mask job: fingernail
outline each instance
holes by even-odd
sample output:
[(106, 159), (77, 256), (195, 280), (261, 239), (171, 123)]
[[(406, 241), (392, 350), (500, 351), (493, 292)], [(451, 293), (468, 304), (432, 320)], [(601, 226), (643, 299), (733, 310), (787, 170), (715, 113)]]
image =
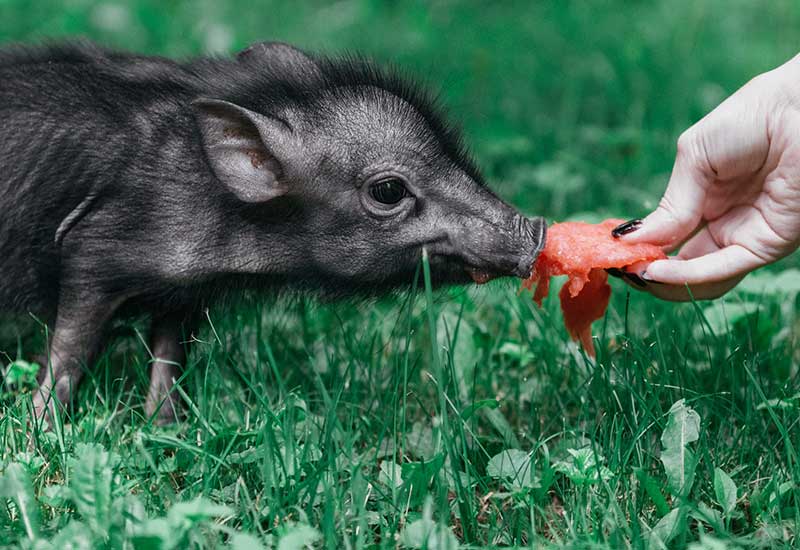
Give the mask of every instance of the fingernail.
[(623, 274), (627, 279), (636, 285), (640, 287), (645, 287), (646, 285), (645, 281), (641, 279), (638, 275), (631, 273), (627, 273), (627, 272)]
[(623, 235), (631, 233), (639, 229), (642, 224), (642, 219), (632, 219), (621, 224), (612, 230), (611, 234), (613, 238), (618, 238)]
[(648, 277), (647, 276), (647, 272), (643, 271), (640, 277), (644, 282), (648, 284), (654, 284), (661, 285), (666, 284), (660, 281), (654, 280)]
[(614, 277), (621, 278), (625, 277), (624, 276), (624, 272), (617, 268), (608, 268), (604, 270), (610, 275)]

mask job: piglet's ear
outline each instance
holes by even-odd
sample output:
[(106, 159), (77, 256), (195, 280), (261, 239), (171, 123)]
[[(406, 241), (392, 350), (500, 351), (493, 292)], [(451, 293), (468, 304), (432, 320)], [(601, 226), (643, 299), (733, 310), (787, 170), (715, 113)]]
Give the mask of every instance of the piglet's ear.
[(207, 99), (198, 99), (192, 103), (201, 134), (203, 146), (210, 165), (219, 181), (242, 201), (254, 203), (267, 201), (282, 195), (288, 191), (285, 179), (286, 170), (299, 150), (297, 139), (291, 127), (280, 119), (256, 113), (226, 101)]

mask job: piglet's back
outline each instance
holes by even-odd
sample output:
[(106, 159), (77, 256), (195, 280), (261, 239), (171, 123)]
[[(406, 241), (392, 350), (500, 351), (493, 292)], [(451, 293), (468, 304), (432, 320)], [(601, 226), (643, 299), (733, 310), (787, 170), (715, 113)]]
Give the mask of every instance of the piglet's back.
[(151, 106), (167, 111), (177, 111), (182, 98), (193, 94), (190, 84), (177, 78), (182, 72), (179, 66), (167, 60), (107, 52), (87, 43), (27, 48), (13, 45), (0, 50), (0, 224), (0, 310), (36, 311), (46, 316), (57, 300), (60, 256), (57, 236), (60, 224), (90, 195), (102, 201), (103, 186), (115, 181), (115, 175), (145, 145), (144, 132), (153, 132), (151, 117), (140, 116)]

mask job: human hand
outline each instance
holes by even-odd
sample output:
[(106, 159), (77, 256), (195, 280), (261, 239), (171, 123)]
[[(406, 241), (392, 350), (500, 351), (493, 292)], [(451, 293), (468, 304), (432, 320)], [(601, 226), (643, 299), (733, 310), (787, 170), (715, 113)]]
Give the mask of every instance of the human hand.
[(679, 137), (675, 163), (666, 191), (656, 210), (642, 220), (633, 220), (615, 229), (614, 235), (629, 242), (649, 242), (663, 246), (667, 252), (678, 250), (678, 254), (667, 260), (655, 261), (636, 274), (647, 284), (638, 286), (661, 298), (676, 301), (689, 299), (686, 284), (695, 300), (717, 298), (732, 288), (750, 271), (778, 260), (794, 252), (800, 244), (800, 55), (780, 67), (756, 77)]

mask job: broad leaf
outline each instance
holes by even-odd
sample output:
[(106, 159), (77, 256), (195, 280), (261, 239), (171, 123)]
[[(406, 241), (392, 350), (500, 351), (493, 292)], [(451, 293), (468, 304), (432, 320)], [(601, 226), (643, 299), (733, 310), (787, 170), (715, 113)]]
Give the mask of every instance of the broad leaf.
[(514, 432), (514, 430), (500, 409), (489, 408), (482, 409), (484, 415), (489, 422), (497, 431), (503, 439), (505, 446), (509, 448), (518, 449), (520, 445), (519, 441)]
[(435, 436), (432, 428), (420, 421), (415, 421), (405, 440), (406, 448), (409, 451), (415, 456), (424, 460), (429, 460), (435, 456), (440, 445), (440, 435)]
[(115, 497), (113, 501), (111, 514), (112, 518), (112, 524), (109, 530), (109, 536), (108, 547), (113, 548), (122, 548), (126, 547), (126, 542), (131, 536), (135, 534), (138, 527), (146, 521), (147, 517), (144, 506), (138, 496), (131, 494), (125, 494), (127, 495)]
[(668, 412), (668, 417), (666, 426), (661, 437), (661, 443), (664, 448), (683, 447), (698, 440), (699, 436), (700, 418), (698, 414), (681, 399), (673, 404)]
[(107, 538), (112, 521), (111, 517), (115, 470), (119, 461), (119, 457), (106, 451), (101, 445), (80, 443), (75, 448), (74, 457), (70, 458), (69, 463), (71, 472), (70, 491), (72, 501), (91, 531), (101, 538)]
[(31, 478), (26, 468), (18, 463), (12, 463), (6, 469), (0, 480), (0, 497), (12, 500), (16, 505), (20, 520), (29, 539), (33, 540), (37, 537), (39, 530), (39, 513), (38, 504), (35, 499)]
[(403, 463), (401, 477), (403, 481), (403, 485), (411, 494), (407, 497), (410, 506), (414, 506), (420, 503), (428, 493), (428, 489), (431, 483), (439, 473), (445, 461), (445, 457), (444, 453), (438, 453), (430, 461), (420, 462)]
[(703, 315), (714, 334), (719, 336), (725, 334), (731, 330), (735, 325), (758, 311), (758, 304), (753, 302), (727, 302), (724, 300), (719, 300), (703, 309)]
[(695, 510), (690, 511), (689, 515), (694, 519), (700, 522), (707, 524), (711, 529), (718, 530), (724, 530), (724, 525), (722, 513), (716, 509), (701, 501), (697, 505)]
[(56, 485), (49, 485), (42, 490), (39, 496), (40, 500), (42, 503), (55, 508), (63, 507), (71, 498), (71, 491), (66, 487), (57, 483)]
[(277, 550), (303, 550), (309, 548), (316, 542), (321, 539), (321, 535), (319, 531), (309, 525), (301, 524), (296, 524), (287, 527), (280, 538), (277, 546)]
[(169, 550), (176, 547), (182, 541), (183, 533), (172, 532), (166, 518), (157, 518), (147, 520), (137, 527), (136, 531), (131, 539), (133, 546), (136, 550)]
[(532, 459), (529, 454), (517, 449), (509, 449), (501, 452), (491, 458), (487, 466), (487, 475), (494, 478), (502, 480), (510, 484), (510, 489), (515, 490), (526, 488), (536, 488), (540, 486), (540, 480), (534, 475), (533, 468)]
[(36, 476), (45, 462), (41, 455), (26, 451), (16, 453), (13, 458), (13, 462), (23, 465), (32, 477)]
[(725, 516), (729, 516), (731, 512), (735, 509), (737, 498), (737, 487), (735, 483), (725, 472), (718, 468), (714, 469), (714, 489), (716, 498), (721, 507)]
[(678, 534), (683, 530), (685, 516), (681, 508), (676, 508), (660, 519), (650, 532), (648, 539), (648, 545), (651, 550), (656, 549), (663, 550), (667, 550), (667, 544)]
[(134, 547), (138, 550), (168, 550), (187, 547), (184, 542), (187, 535), (191, 530), (211, 519), (234, 513), (229, 507), (219, 505), (201, 497), (198, 497), (190, 501), (177, 503), (170, 508), (165, 518), (157, 518), (139, 522), (133, 537)]
[(520, 344), (513, 342), (504, 342), (498, 350), (498, 354), (519, 362), (524, 365), (534, 360), (536, 355), (524, 348)]
[(601, 481), (606, 481), (614, 475), (608, 468), (603, 465), (605, 459), (602, 455), (598, 455), (591, 447), (585, 447), (580, 449), (566, 449), (570, 457), (566, 460), (557, 462), (553, 465), (553, 469), (566, 475), (571, 481), (577, 485), (582, 485), (595, 484)]
[(235, 533), (230, 538), (229, 547), (233, 550), (264, 550), (264, 545), (255, 537), (251, 535), (242, 533)]
[(688, 445), (699, 439), (700, 418), (698, 414), (681, 399), (672, 405), (668, 413), (667, 423), (661, 437), (662, 450), (660, 459), (664, 466), (670, 491), (675, 497), (685, 497), (690, 491), (694, 481), (697, 460)]
[(793, 268), (777, 273), (766, 271), (761, 271), (755, 272), (747, 276), (737, 287), (737, 291), (751, 294), (776, 296), (800, 294), (800, 270)]
[(383, 460), (380, 465), (380, 470), (378, 474), (378, 480), (385, 485), (391, 488), (398, 488), (403, 485), (402, 466), (391, 460)]
[(17, 359), (9, 364), (6, 370), (5, 377), (6, 384), (11, 385), (34, 385), (36, 382), (36, 376), (41, 367), (36, 363)]
[(176, 528), (185, 525), (194, 525), (207, 520), (226, 515), (232, 514), (233, 510), (227, 506), (216, 504), (202, 497), (197, 497), (190, 501), (177, 503), (168, 511), (167, 518), (171, 525)]
[(699, 542), (690, 543), (687, 550), (740, 550), (739, 546), (730, 545), (725, 541), (717, 539), (705, 533), (700, 532)]
[(664, 467), (667, 478), (667, 482), (670, 493), (676, 497), (686, 497), (690, 491), (694, 483), (697, 461), (695, 456), (691, 449), (684, 447), (676, 447), (663, 450), (660, 458)]
[(407, 548), (422, 550), (458, 550), (459, 544), (455, 536), (446, 526), (435, 523), (432, 519), (427, 518), (423, 518), (412, 522), (405, 527), (401, 533), (400, 539), (400, 543)]
[(56, 550), (92, 550), (96, 548), (91, 535), (91, 532), (86, 525), (78, 521), (70, 521), (67, 525), (58, 532), (50, 541), (50, 547)]

